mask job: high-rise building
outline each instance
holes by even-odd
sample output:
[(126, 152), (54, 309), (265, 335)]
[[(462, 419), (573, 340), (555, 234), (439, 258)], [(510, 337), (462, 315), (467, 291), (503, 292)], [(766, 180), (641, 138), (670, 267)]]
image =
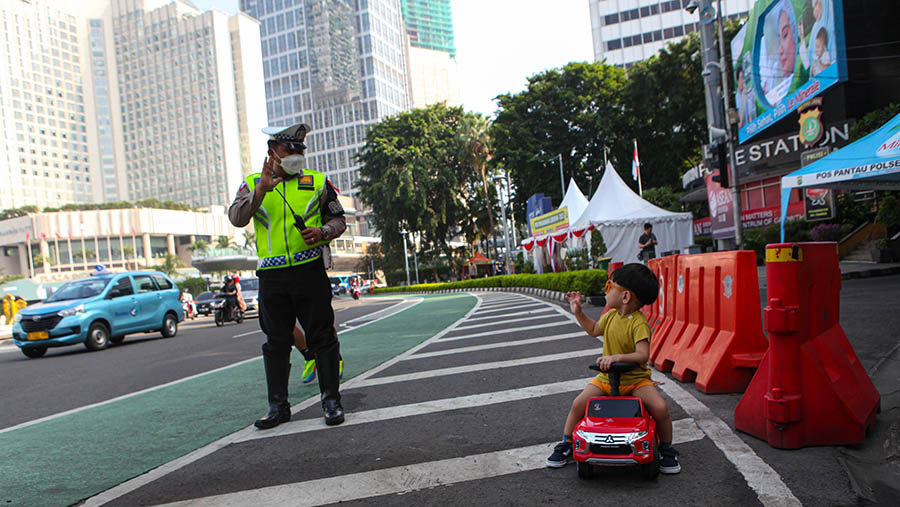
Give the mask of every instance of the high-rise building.
[[(684, 9), (691, 0), (589, 0), (593, 43), (595, 60), (619, 66), (628, 66), (636, 62), (647, 59), (654, 55), (668, 43), (679, 39), (699, 29), (699, 12), (690, 13)], [(731, 19), (746, 16), (755, 0), (722, 0), (723, 16)]]
[[(46, 0), (6, 0), (0, 6), (5, 36), (0, 38), (0, 56), (7, 68), (0, 75), (0, 117), (3, 123), (0, 138), (0, 156), (7, 161), (0, 168), (0, 208), (24, 206), (55, 207), (69, 203), (148, 199), (170, 200), (200, 207), (228, 204), (243, 176), (261, 163), (266, 144), (257, 134), (266, 123), (258, 22), (243, 13), (231, 17), (217, 10), (202, 12), (187, 0), (90, 0), (68, 4)], [(254, 152), (261, 160), (250, 159)]]
[(409, 46), (409, 75), (413, 107), (422, 107), (439, 102), (445, 102), (451, 106), (461, 105), (458, 71), (451, 10), (449, 0), (400, 0)]
[(401, 0), (401, 5), (403, 17), (406, 24), (406, 30), (412, 47), (436, 50), (448, 53), (450, 57), (455, 59), (456, 53), (450, 0)]
[(262, 109), (262, 98), (253, 82), (260, 78), (246, 73), (259, 68), (258, 23), (240, 14), (232, 18), (218, 10), (202, 12), (185, 0), (113, 0), (106, 22), (111, 23), (111, 39), (116, 70), (121, 119), (122, 148), (124, 153), (128, 197), (133, 200), (153, 198), (204, 206), (229, 203), (243, 175), (252, 171), (251, 141), (266, 119), (246, 112)]
[(73, 202), (90, 202), (102, 199), (103, 185), (96, 152), (89, 149), (96, 127), (95, 118), (88, 111), (93, 100), (85, 86), (84, 77), (91, 65), (84, 41), (87, 35), (87, 26), (56, 2), (45, 0), (4, 0), (0, 5), (0, 21), (3, 31), (0, 41), (0, 59), (4, 68), (0, 75), (0, 209), (34, 205), (42, 207), (54, 207)]
[(310, 168), (325, 173), (343, 194), (356, 195), (359, 165), (355, 157), (364, 144), (367, 125), (408, 109), (410, 105), (405, 35), (399, 0), (241, 0), (239, 9), (260, 21), (266, 104), (270, 125), (289, 125), (305, 121), (313, 129), (307, 140), (307, 162)]

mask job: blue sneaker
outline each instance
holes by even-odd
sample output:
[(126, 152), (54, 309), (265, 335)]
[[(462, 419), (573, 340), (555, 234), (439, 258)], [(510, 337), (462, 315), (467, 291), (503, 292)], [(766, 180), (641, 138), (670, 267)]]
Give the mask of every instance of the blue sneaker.
[(660, 448), (660, 472), (664, 474), (678, 474), (681, 470), (678, 458), (678, 452), (672, 447)]
[(555, 446), (554, 451), (546, 461), (546, 466), (554, 468), (560, 468), (565, 466), (573, 460), (572, 447), (572, 442), (560, 442)]
[(315, 359), (311, 360), (305, 361), (305, 363), (301, 379), (304, 384), (308, 383), (314, 380), (316, 376), (316, 363)]

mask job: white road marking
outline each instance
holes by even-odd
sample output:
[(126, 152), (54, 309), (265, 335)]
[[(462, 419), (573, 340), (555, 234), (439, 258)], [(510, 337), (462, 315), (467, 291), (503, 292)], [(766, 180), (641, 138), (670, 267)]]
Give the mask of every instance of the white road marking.
[[(280, 507), (287, 504), (294, 506), (315, 506), (403, 493), (424, 489), (530, 471), (545, 468), (545, 459), (557, 441), (512, 449), (352, 474), (193, 499), (166, 504), (165, 507), (221, 507), (250, 505)], [(680, 444), (703, 438), (702, 434), (691, 419), (675, 421), (675, 443)]]
[(545, 304), (543, 303), (529, 303), (522, 301), (523, 302), (510, 303), (506, 303), (498, 305), (485, 306), (478, 309), (478, 313), (484, 313), (502, 310), (513, 307), (530, 306), (535, 306), (539, 304)]
[[(507, 333), (539, 329), (562, 326), (573, 323), (570, 321), (562, 322), (558, 321), (554, 322), (541, 324), (514, 328), (510, 328), (502, 330), (503, 333)], [(455, 336), (441, 339), (441, 343), (487, 336), (495, 336), (499, 333), (496, 331), (490, 331), (466, 335), (460, 336)]]
[[(374, 409), (355, 413), (347, 411), (347, 418), (342, 427), (361, 424), (365, 424), (387, 420), (490, 405), (507, 402), (511, 402), (581, 390), (590, 382), (590, 378), (586, 378), (541, 385), (437, 400), (431, 400), (418, 403)], [(260, 439), (327, 429), (322, 417), (315, 418), (288, 422), (273, 429), (246, 435), (241, 441)]]
[[(507, 320), (497, 320), (490, 322), (458, 327), (457, 330), (467, 330), (477, 328), (500, 325), (520, 322), (534, 320), (551, 318), (555, 315), (538, 315), (536, 316), (515, 318)], [(502, 316), (506, 318), (506, 315)]]
[(659, 387), (676, 403), (682, 407), (744, 477), (749, 487), (755, 491), (760, 502), (766, 506), (779, 506), (801, 507), (801, 503), (782, 480), (780, 475), (764, 461), (720, 419), (712, 413), (710, 409), (677, 384), (656, 371), (652, 369), (654, 380), (666, 381)]
[[(504, 317), (510, 317), (524, 315), (531, 315), (541, 313), (551, 312), (555, 310), (550, 307), (543, 308), (534, 310), (523, 311), (511, 313), (505, 313), (501, 315)], [(497, 318), (498, 314), (494, 316), (476, 317), (467, 319), (467, 322), (479, 321)]]
[[(221, 449), (242, 438), (246, 434), (260, 431), (252, 425), (204, 446), (177, 459), (164, 464), (139, 476), (120, 484), (84, 501), (82, 507), (99, 507), (199, 460)], [(357, 376), (342, 384), (342, 390), (353, 388), (356, 383), (393, 365), (437, 340), (471, 315), (480, 302), (478, 295), (472, 295), (476, 300), (476, 304), (465, 315), (449, 326), (425, 341), (388, 361)], [(291, 407), (293, 412), (298, 412), (320, 402), (319, 397), (313, 396)]]
[(233, 338), (237, 338), (254, 334), (263, 332), (259, 329), (256, 330), (243, 333), (233, 336)]
[(462, 366), (398, 375), (365, 379), (355, 384), (353, 388), (368, 387), (392, 383), (425, 379), (443, 376), (475, 372), (501, 368), (516, 367), (524, 365), (549, 362), (587, 356), (596, 356), (602, 354), (602, 348), (580, 350), (519, 359), (486, 363), (479, 363)]
[(432, 352), (421, 353), (410, 356), (405, 360), (411, 360), (418, 359), (469, 352), (525, 345), (579, 337), (588, 337), (588, 335), (582, 331), (578, 332), (540, 337), (529, 339), (506, 342), (465, 347), (451, 349)]

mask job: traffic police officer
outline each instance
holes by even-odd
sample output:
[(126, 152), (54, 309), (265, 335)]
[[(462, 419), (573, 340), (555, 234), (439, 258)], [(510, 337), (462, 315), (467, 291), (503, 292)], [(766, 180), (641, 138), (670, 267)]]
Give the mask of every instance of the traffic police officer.
[(306, 331), (307, 346), (316, 358), (321, 399), (326, 425), (336, 425), (345, 421), (339, 391), (339, 344), (334, 331), (331, 285), (325, 270), (332, 264), (328, 242), (341, 235), (346, 228), (344, 211), (338, 200), (336, 190), (322, 173), (304, 168), (305, 137), (310, 129), (306, 124), (285, 127), (267, 127), (262, 131), (270, 136), (268, 154), (261, 173), (252, 174), (243, 181), (228, 212), (231, 223), (237, 227), (244, 227), (253, 219), (258, 260), (257, 273), (260, 282), (259, 299), (259, 323), (267, 338), (262, 348), (267, 383), (269, 407), (267, 415), (254, 423), (259, 429), (268, 429), (290, 420), (291, 415), (288, 394), (292, 332), (297, 318)]

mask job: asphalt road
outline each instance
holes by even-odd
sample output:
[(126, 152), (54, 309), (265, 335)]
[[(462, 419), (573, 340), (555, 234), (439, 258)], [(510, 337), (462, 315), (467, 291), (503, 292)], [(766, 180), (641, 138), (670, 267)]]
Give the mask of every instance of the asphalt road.
[[(355, 505), (471, 504), (476, 505), (595, 505), (601, 503), (700, 505), (861, 505), (839, 458), (866, 446), (827, 446), (784, 451), (733, 429), (733, 411), (741, 395), (710, 395), (654, 372), (673, 417), (683, 473), (646, 482), (632, 468), (608, 469), (592, 481), (577, 480), (574, 466), (550, 470), (542, 464), (560, 435), (568, 405), (592, 374), (586, 369), (602, 343), (583, 334), (561, 305), (518, 294), (486, 292), (466, 295), (409, 296), (411, 308), (341, 336), (347, 366), (342, 391), (348, 421), (338, 427), (325, 427), (313, 388), (292, 391), (293, 421), (266, 432), (247, 426), (263, 409), (261, 387), (243, 396), (261, 378), (260, 365), (254, 362), (160, 389), (127, 405), (128, 400), (75, 415), (3, 434), (4, 427), (160, 384), (259, 356), (260, 333), (234, 337), (255, 329), (255, 321), (216, 330), (212, 324), (188, 323), (173, 340), (145, 339), (97, 353), (52, 351), (38, 362), (16, 354), (0, 354), (0, 377), (4, 382), (3, 406), (13, 412), (0, 416), (0, 448), (10, 449), (10, 467), (32, 456), (50, 455), (32, 466), (51, 475), (43, 492), (11, 504), (62, 505), (110, 489), (85, 501), (84, 505), (316, 505), (340, 502)], [(900, 276), (843, 281), (841, 323), (862, 364), (869, 370), (879, 366), (900, 341)], [(19, 445), (12, 435), (29, 442), (74, 429), (95, 427), (101, 421), (119, 425), (118, 413), (135, 427), (114, 445), (98, 438), (87, 449), (68, 450), (61, 439), (43, 447)], [(357, 326), (380, 316), (371, 312), (395, 304), (366, 297), (338, 313), (339, 320)], [(66, 466), (66, 454), (85, 453), (82, 475), (53, 474)], [(40, 387), (29, 395), (12, 394), (29, 377)], [(180, 438), (172, 425), (188, 433), (220, 424), (199, 438)], [(18, 470), (17, 485), (32, 487), (31, 476)], [(191, 400), (198, 391), (197, 406), (184, 411), (171, 409)], [(48, 403), (28, 403), (33, 395), (47, 395)], [(0, 462), (0, 490), (9, 471)], [(108, 471), (117, 467), (128, 469), (118, 476)], [(112, 353), (124, 354), (109, 361), (100, 359)], [(602, 309), (587, 307), (595, 319)]]
[[(0, 386), (5, 386), (0, 396), (4, 410), (0, 411), (0, 430), (5, 428), (158, 386), (260, 356), (264, 339), (255, 314), (251, 314), (242, 324), (230, 322), (221, 327), (216, 327), (212, 316), (203, 316), (179, 323), (178, 334), (173, 338), (164, 340), (158, 332), (128, 335), (123, 343), (98, 352), (90, 352), (82, 345), (51, 348), (44, 357), (36, 360), (27, 358), (9, 341), (0, 344)], [(354, 300), (346, 295), (334, 298), (335, 317), (338, 324), (350, 322), (394, 304), (395, 300), (373, 299)]]

